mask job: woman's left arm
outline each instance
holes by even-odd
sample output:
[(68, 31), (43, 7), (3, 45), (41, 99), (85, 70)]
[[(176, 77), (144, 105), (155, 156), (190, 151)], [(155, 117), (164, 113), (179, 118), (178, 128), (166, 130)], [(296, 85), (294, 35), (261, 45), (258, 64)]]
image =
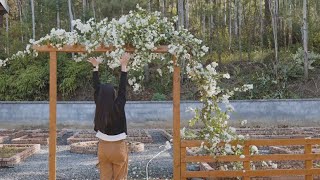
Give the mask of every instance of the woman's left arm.
[(130, 54), (129, 53), (125, 53), (121, 58), (120, 60), (121, 66), (121, 75), (119, 84), (118, 95), (118, 99), (120, 102), (120, 103), (124, 105), (126, 102), (126, 92), (127, 76), (127, 65), (130, 58)]

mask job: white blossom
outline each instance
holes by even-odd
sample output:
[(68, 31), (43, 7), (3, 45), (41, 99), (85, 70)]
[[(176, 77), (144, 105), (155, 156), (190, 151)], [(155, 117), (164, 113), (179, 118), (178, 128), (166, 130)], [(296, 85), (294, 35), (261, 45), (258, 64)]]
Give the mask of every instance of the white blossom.
[(230, 75), (227, 73), (228, 74), (223, 74), (223, 78), (230, 79)]
[(241, 120), (241, 126), (245, 126), (247, 124), (247, 120), (243, 120), (242, 122)]

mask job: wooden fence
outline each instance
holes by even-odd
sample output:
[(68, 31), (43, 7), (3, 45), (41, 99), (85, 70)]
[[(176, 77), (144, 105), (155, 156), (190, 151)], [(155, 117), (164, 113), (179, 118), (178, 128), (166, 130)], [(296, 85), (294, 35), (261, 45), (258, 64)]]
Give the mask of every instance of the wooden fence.
[[(233, 155), (221, 156), (213, 157), (208, 155), (206, 156), (196, 156), (187, 154), (187, 147), (200, 147), (202, 141), (196, 140), (181, 140), (180, 146), (181, 150), (181, 179), (185, 179), (191, 177), (242, 177), (242, 179), (247, 180), (251, 179), (253, 177), (287, 176), (294, 176), (303, 175), (305, 180), (312, 180), (314, 175), (320, 175), (320, 168), (313, 167), (313, 160), (320, 160), (320, 154), (312, 153), (312, 146), (320, 144), (320, 139), (260, 139), (258, 140), (249, 140), (245, 141), (244, 146), (244, 153), (245, 157), (241, 158), (237, 155)], [(187, 163), (191, 163), (193, 162), (243, 162), (243, 170), (227, 171), (220, 170), (212, 171), (187, 171)], [(250, 155), (250, 145), (261, 146), (288, 146), (299, 145), (304, 147), (304, 154), (264, 154)], [(251, 161), (253, 162), (266, 161), (270, 161), (268, 160), (275, 161), (292, 161), (290, 160), (304, 161), (305, 165), (303, 169), (279, 169), (257, 170), (252, 170), (250, 166)]]

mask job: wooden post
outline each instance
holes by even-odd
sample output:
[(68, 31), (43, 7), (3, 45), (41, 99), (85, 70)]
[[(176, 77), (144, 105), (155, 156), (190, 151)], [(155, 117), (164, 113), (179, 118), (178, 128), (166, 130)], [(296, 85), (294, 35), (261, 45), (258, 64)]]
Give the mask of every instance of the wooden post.
[[(180, 174), (181, 172), (181, 178), (182, 180), (186, 180), (187, 179), (186, 175), (187, 167), (187, 163), (186, 161), (182, 162), (180, 159), (181, 165), (181, 169)], [(186, 159), (186, 149), (185, 147), (181, 147), (180, 152), (181, 150), (181, 154), (180, 158), (182, 159)]]
[(182, 179), (181, 178), (181, 159), (180, 154), (181, 156), (180, 149), (181, 144), (180, 137), (180, 67), (176, 66), (177, 60), (176, 56), (173, 56), (174, 71), (173, 76), (173, 149), (174, 153), (173, 172), (173, 179), (178, 180)]
[(49, 83), (50, 89), (49, 95), (50, 101), (50, 107), (49, 126), (49, 180), (55, 180), (56, 178), (56, 111), (57, 91), (57, 53), (56, 51), (52, 51), (51, 53), (50, 51), (50, 85)]
[[(246, 172), (250, 170), (251, 169), (250, 165), (250, 161), (248, 160), (243, 162), (244, 170)], [(244, 147), (244, 153), (245, 157), (249, 157), (250, 155), (250, 146), (247, 145), (247, 143)], [(246, 180), (250, 180), (250, 177), (245, 175), (243, 179)]]
[[(305, 145), (304, 153), (307, 155), (312, 154), (312, 145), (310, 144), (306, 144), (308, 145)], [(306, 160), (305, 163), (305, 168), (307, 171), (312, 169), (313, 167), (313, 161), (311, 160)], [(313, 175), (305, 175), (305, 180), (311, 180), (313, 179)]]

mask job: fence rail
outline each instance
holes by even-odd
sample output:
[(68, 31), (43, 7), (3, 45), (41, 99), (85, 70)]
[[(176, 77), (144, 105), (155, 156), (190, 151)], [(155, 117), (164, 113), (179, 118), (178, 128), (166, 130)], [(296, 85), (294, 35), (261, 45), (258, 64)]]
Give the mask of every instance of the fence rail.
[[(252, 177), (259, 177), (282, 176), (296, 176), (300, 175), (305, 176), (305, 180), (309, 180), (313, 179), (313, 175), (320, 175), (320, 168), (313, 168), (313, 160), (320, 160), (320, 154), (316, 153), (312, 153), (312, 146), (316, 145), (320, 145), (320, 138), (315, 139), (260, 139), (248, 140), (242, 143), (245, 157), (240, 159), (240, 156), (234, 155), (218, 156), (214, 157), (209, 155), (201, 156), (187, 155), (187, 147), (200, 147), (201, 144), (209, 145), (208, 143), (200, 140), (181, 140), (180, 144), (181, 152), (181, 175), (182, 179), (193, 177), (243, 177), (244, 180), (248, 180)], [(187, 163), (194, 163), (196, 162), (243, 162), (243, 170), (235, 170), (225, 171), (221, 170), (213, 171), (187, 171)], [(269, 154), (271, 155), (262, 154), (250, 155), (250, 145), (261, 146), (289, 146), (298, 145), (304, 147), (304, 154)], [(290, 160), (305, 161), (304, 169), (279, 169), (257, 170), (252, 170), (250, 166), (250, 162), (265, 161), (270, 161), (268, 160), (275, 161), (292, 161)], [(241, 142), (231, 142), (230, 144), (236, 145)], [(222, 142), (219, 146), (223, 145)]]

